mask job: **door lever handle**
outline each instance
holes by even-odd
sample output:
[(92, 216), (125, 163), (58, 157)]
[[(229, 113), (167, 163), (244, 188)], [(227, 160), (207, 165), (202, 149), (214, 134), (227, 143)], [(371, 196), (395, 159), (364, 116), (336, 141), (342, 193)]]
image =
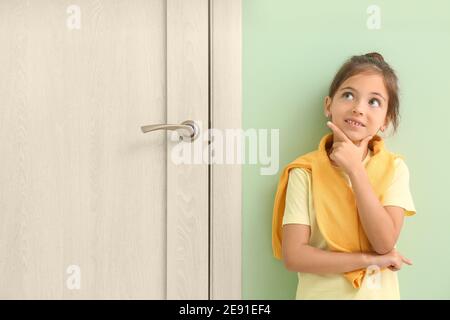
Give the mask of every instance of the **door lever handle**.
[(145, 133), (158, 130), (172, 130), (177, 131), (180, 136), (180, 140), (191, 142), (197, 138), (199, 134), (199, 127), (194, 121), (190, 120), (186, 120), (179, 124), (157, 124), (141, 126), (141, 132)]

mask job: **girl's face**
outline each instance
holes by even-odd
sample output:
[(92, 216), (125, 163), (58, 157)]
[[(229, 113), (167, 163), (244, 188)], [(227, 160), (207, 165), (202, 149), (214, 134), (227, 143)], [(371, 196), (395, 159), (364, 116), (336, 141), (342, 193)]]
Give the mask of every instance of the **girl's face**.
[[(370, 135), (374, 135), (381, 129), (385, 129), (388, 123), (386, 117), (388, 105), (388, 95), (381, 75), (373, 73), (363, 73), (355, 75), (345, 80), (338, 89), (332, 98), (327, 96), (324, 102), (324, 110), (326, 116), (331, 115), (331, 121), (341, 129), (347, 136), (351, 140), (356, 144), (363, 139)], [(356, 125), (349, 120), (359, 122)]]

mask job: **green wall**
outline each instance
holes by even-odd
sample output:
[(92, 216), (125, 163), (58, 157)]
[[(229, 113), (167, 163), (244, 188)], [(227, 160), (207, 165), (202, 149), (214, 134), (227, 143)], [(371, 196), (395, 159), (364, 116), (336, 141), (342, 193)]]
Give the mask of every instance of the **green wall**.
[[(406, 266), (398, 273), (402, 299), (450, 299), (450, 257), (448, 247), (450, 243), (450, 210), (445, 202), (449, 188), (450, 174), (446, 166), (450, 157), (449, 136), (450, 102), (448, 98), (450, 91), (450, 1), (439, 0), (417, 1), (372, 1), (350, 0), (345, 1), (255, 0), (243, 0), (243, 129), (279, 129), (279, 169), (276, 175), (260, 175), (262, 165), (246, 164), (243, 169), (243, 299), (294, 299), (297, 281), (296, 274), (285, 270), (281, 262), (273, 258), (271, 248), (271, 223), (274, 195), (282, 168), (298, 156), (316, 148), (320, 138), (328, 131), (322, 111), (322, 102), (332, 78), (344, 60), (353, 55), (376, 51), (380, 52), (396, 71), (399, 78), (401, 119), (398, 134), (386, 137), (387, 148), (404, 156), (410, 171), (411, 190), (417, 210), (416, 216), (406, 218), (397, 249), (415, 263), (412, 267)], [(365, 23), (371, 14), (365, 12), (372, 3), (381, 8), (381, 29), (369, 30)]]

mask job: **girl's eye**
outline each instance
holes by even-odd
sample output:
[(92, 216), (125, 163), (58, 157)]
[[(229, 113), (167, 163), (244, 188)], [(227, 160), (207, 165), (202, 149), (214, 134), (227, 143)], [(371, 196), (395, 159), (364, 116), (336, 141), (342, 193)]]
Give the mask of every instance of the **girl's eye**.
[(353, 94), (350, 92), (345, 92), (343, 95), (343, 97), (347, 98), (350, 94), (351, 97), (353, 97)]
[(379, 100), (374, 98), (372, 99), (371, 99), (369, 103), (373, 101), (376, 102), (375, 105), (371, 104), (371, 105), (376, 107), (380, 107), (381, 104)]

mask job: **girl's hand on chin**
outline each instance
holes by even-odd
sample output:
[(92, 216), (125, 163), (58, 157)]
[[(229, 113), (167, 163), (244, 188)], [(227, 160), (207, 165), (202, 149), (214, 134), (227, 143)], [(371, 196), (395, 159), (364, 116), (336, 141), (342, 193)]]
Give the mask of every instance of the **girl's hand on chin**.
[(370, 135), (360, 141), (359, 145), (355, 145), (345, 134), (345, 133), (332, 122), (328, 121), (327, 126), (332, 130), (335, 137), (335, 141), (333, 144), (330, 155), (330, 159), (334, 161), (337, 165), (343, 169), (345, 173), (350, 174), (354, 170), (360, 169), (362, 166), (363, 155), (367, 149), (369, 141), (372, 139), (372, 136)]

